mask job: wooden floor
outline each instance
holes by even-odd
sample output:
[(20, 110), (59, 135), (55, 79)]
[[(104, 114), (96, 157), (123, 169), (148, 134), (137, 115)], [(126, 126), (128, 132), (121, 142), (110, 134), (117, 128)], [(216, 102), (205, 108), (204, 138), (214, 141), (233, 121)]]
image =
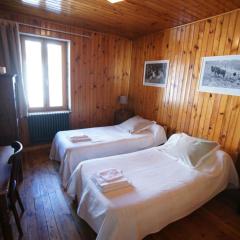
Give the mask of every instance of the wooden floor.
[[(61, 188), (58, 172), (58, 164), (52, 161), (48, 160), (48, 152), (36, 152), (25, 154), (24, 167), (24, 181), (20, 188), (21, 194), (26, 210), (21, 219), (24, 235), (23, 239), (36, 240), (61, 239), (74, 240), (72, 239), (88, 240), (95, 239), (96, 235), (84, 221), (80, 220), (76, 214), (76, 206), (72, 205), (67, 196)], [(158, 233), (149, 236), (144, 240), (198, 240), (202, 239), (209, 240), (240, 240), (240, 215), (237, 211), (240, 204), (240, 198), (239, 194), (236, 190), (227, 191), (219, 195), (204, 206), (189, 216), (168, 226)], [(18, 239), (16, 226), (14, 226), (14, 231), (15, 239)]]

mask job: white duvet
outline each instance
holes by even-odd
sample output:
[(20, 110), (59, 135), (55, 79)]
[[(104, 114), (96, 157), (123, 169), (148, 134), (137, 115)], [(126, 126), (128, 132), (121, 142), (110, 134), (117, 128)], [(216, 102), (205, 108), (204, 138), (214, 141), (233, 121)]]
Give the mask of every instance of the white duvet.
[[(80, 162), (85, 160), (115, 155), (132, 152), (148, 148), (159, 145), (165, 143), (166, 139), (166, 135), (164, 129), (160, 125), (154, 124), (151, 129), (138, 134), (132, 134), (124, 130), (117, 125), (113, 126), (90, 128), (76, 130), (62, 131), (58, 132), (55, 137), (52, 144), (50, 154), (50, 159), (56, 160), (61, 162), (60, 167), (60, 174), (62, 179), (62, 183), (65, 188), (69, 178), (74, 170)], [(86, 135), (92, 139), (92, 141), (73, 143), (70, 141), (70, 137), (81, 135), (81, 134)]]
[[(133, 153), (110, 157), (80, 163), (72, 175), (69, 182), (68, 189), (68, 193), (72, 198), (77, 197), (79, 203), (77, 211), (78, 215), (88, 223), (94, 230), (97, 234), (97, 240), (132, 240), (141, 239), (152, 233), (157, 232), (167, 225), (191, 213), (227, 187), (229, 183), (238, 186), (238, 177), (235, 168), (229, 155), (220, 150), (215, 153), (215, 157), (210, 159), (210, 161), (198, 170), (189, 168), (184, 165), (178, 160), (155, 148), (153, 148)], [(102, 194), (89, 178), (96, 172), (108, 168), (113, 168), (122, 169), (124, 175), (132, 182), (132, 187), (122, 189)]]

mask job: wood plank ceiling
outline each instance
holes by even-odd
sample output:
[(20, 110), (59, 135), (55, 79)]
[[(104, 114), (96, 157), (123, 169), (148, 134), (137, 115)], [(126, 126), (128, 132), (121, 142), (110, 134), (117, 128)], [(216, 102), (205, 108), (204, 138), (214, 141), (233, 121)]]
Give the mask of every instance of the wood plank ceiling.
[(0, 0), (0, 9), (30, 15), (34, 15), (45, 19), (80, 27), (102, 32), (108, 32), (117, 34), (131, 39), (139, 36), (188, 23), (209, 17), (240, 8), (240, 0), (181, 0), (127, 0), (114, 4), (109, 3), (107, 0), (9, 0)]

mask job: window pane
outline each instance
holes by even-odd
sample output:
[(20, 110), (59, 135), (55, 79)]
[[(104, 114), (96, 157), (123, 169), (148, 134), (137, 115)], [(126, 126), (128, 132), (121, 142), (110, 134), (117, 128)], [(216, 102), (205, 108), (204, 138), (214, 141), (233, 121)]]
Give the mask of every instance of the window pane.
[(56, 44), (52, 43), (48, 43), (47, 45), (48, 57), (48, 68), (49, 88), (49, 103), (50, 107), (54, 107), (63, 106), (63, 93), (62, 89), (63, 87), (63, 83), (62, 74), (63, 76), (62, 69), (62, 49), (61, 45)]
[(23, 3), (29, 4), (33, 5), (38, 6), (40, 2), (40, 0), (22, 0)]
[(26, 56), (26, 80), (28, 99), (29, 107), (43, 107), (44, 105), (43, 83), (42, 59), (42, 46), (40, 41), (37, 41), (25, 40)]

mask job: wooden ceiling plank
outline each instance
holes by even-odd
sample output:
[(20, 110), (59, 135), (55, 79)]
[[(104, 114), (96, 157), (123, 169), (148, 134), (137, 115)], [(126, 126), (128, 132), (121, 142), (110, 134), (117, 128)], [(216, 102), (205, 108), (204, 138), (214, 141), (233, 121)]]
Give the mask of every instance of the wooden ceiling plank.
[(17, 13), (40, 17), (44, 19), (58, 22), (102, 32), (108, 32), (120, 35), (129, 38), (135, 38), (150, 33), (200, 20), (240, 8), (240, 0), (213, 0), (209, 1), (201, 0), (153, 0), (127, 0), (113, 5), (106, 0), (40, 0), (38, 4), (33, 4), (33, 0), (18, 0), (12, 0), (10, 1), (0, 1), (0, 7), (9, 11), (13, 11)]

